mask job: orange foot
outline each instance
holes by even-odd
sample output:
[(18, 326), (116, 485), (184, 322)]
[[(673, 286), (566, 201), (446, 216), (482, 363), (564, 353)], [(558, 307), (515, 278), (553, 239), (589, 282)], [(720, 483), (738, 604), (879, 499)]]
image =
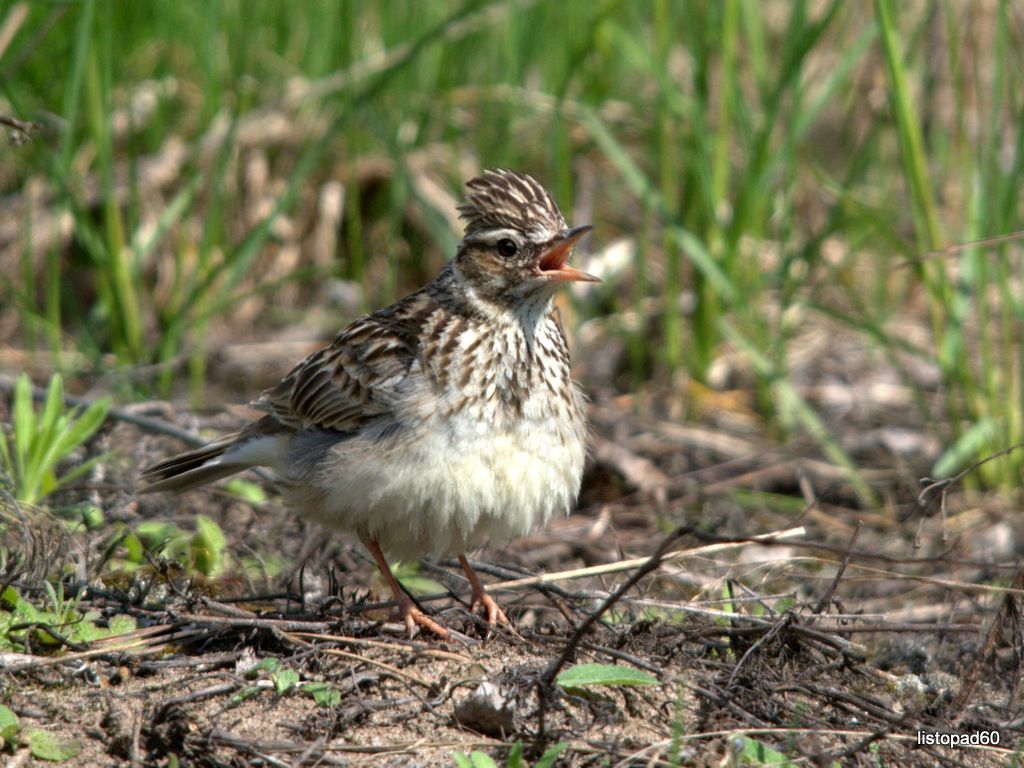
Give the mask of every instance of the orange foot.
[(480, 612), (484, 613), (488, 624), (492, 626), (499, 624), (506, 625), (510, 625), (510, 622), (506, 615), (494, 599), (486, 592), (482, 590), (474, 590), (472, 597), (471, 610), (475, 612)]
[(386, 559), (378, 543), (368, 536), (363, 536), (362, 541), (375, 560), (393, 596), (397, 606), (394, 616), (405, 624), (410, 637), (416, 634), (416, 626), (422, 627), (445, 640), (449, 639), (449, 631), (420, 610), (402, 588), (394, 576)]
[(486, 614), (487, 622), (491, 627), (498, 624), (510, 625), (510, 621), (494, 599), (486, 592), (476, 573), (464, 555), (459, 555), (458, 559), (466, 575), (472, 586), (472, 593), (471, 610), (475, 612), (480, 611)]
[(410, 637), (415, 635), (418, 627), (425, 629), (445, 640), (449, 640), (449, 631), (418, 608), (412, 600), (403, 592), (396, 596), (398, 604), (395, 613), (395, 618), (403, 622)]

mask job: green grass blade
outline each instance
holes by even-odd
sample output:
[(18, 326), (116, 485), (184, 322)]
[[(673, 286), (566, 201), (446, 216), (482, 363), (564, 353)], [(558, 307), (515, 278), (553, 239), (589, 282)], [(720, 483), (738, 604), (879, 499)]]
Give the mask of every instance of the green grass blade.
[(62, 432), (54, 442), (56, 456), (60, 458), (84, 443), (101, 427), (109, 411), (111, 402), (109, 398), (103, 398), (92, 403), (81, 413), (76, 409), (70, 412), (65, 419)]
[(14, 454), (16, 475), (15, 479), (18, 498), (25, 500), (22, 494), (26, 491), (24, 487), (24, 479), (27, 473), (29, 457), (32, 449), (32, 443), (36, 430), (36, 422), (32, 398), (32, 384), (27, 374), (21, 374), (16, 381), (12, 401), (12, 412), (14, 439)]
[(731, 300), (736, 296), (732, 283), (715, 261), (699, 237), (676, 222), (666, 207), (662, 198), (622, 146), (618, 140), (592, 110), (581, 110), (581, 122), (593, 139), (605, 153), (631, 191), (660, 216), (670, 236), (684, 251), (703, 276), (712, 283), (717, 291)]
[(41, 491), (52, 469), (52, 462), (48, 461), (48, 453), (52, 452), (61, 436), (64, 425), (63, 413), (63, 386), (60, 374), (54, 374), (49, 383), (42, 413), (34, 417), (34, 432), (31, 438), (31, 444), (25, 470), (26, 483), (29, 488), (36, 489), (32, 502), (44, 495)]
[(885, 64), (890, 84), (890, 104), (896, 124), (905, 174), (910, 193), (919, 248), (923, 251), (931, 251), (939, 246), (941, 239), (937, 210), (930, 182), (921, 129), (922, 121), (910, 97), (900, 36), (896, 23), (896, 13), (892, 0), (874, 0)]

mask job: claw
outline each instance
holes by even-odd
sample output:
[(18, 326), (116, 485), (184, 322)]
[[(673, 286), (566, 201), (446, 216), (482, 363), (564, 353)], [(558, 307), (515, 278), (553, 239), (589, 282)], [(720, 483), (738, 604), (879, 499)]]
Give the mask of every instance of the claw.
[(478, 591), (474, 590), (472, 598), (471, 609), (474, 612), (481, 612), (486, 615), (487, 623), (492, 626), (496, 626), (497, 624), (510, 625), (510, 622), (506, 615), (494, 599), (486, 592), (482, 590)]
[(365, 536), (363, 542), (377, 563), (380, 571), (387, 583), (397, 604), (394, 616), (405, 624), (409, 637), (415, 636), (417, 626), (425, 629), (445, 640), (449, 640), (449, 631), (440, 624), (426, 615), (405, 592), (394, 576), (377, 542)]
[(449, 640), (449, 631), (418, 608), (409, 597), (403, 593), (397, 598), (396, 618), (402, 621), (405, 625), (411, 639), (417, 632), (417, 626), (431, 632), (445, 640)]
[(510, 626), (510, 621), (494, 599), (486, 592), (476, 573), (464, 555), (459, 555), (459, 561), (472, 586), (471, 611), (485, 613), (488, 624), (493, 627), (499, 624)]

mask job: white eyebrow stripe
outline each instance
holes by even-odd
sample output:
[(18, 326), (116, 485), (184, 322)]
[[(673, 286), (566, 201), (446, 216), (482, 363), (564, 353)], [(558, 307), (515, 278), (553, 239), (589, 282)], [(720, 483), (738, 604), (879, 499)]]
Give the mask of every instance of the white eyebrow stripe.
[(474, 239), (487, 244), (496, 244), (499, 240), (507, 238), (511, 239), (518, 243), (522, 241), (522, 232), (511, 228), (504, 229), (488, 230), (479, 232)]
[(540, 245), (549, 241), (559, 233), (543, 227), (538, 227), (525, 232), (512, 228), (493, 229), (481, 231), (473, 234), (472, 241), (488, 246), (494, 246), (502, 239), (508, 238), (521, 245), (525, 242), (534, 245)]

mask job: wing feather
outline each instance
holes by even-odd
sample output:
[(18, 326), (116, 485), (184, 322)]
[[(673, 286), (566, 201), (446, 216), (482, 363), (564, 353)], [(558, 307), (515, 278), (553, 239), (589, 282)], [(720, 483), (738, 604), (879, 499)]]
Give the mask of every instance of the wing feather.
[(438, 308), (428, 294), (421, 291), (390, 307), (357, 320), (340, 332), (330, 345), (319, 350), (301, 362), (275, 386), (263, 392), (253, 406), (268, 413), (283, 425), (296, 430), (315, 428), (344, 432), (354, 431), (370, 421), (393, 411), (392, 396), (396, 387), (407, 375), (419, 352), (422, 321)]

